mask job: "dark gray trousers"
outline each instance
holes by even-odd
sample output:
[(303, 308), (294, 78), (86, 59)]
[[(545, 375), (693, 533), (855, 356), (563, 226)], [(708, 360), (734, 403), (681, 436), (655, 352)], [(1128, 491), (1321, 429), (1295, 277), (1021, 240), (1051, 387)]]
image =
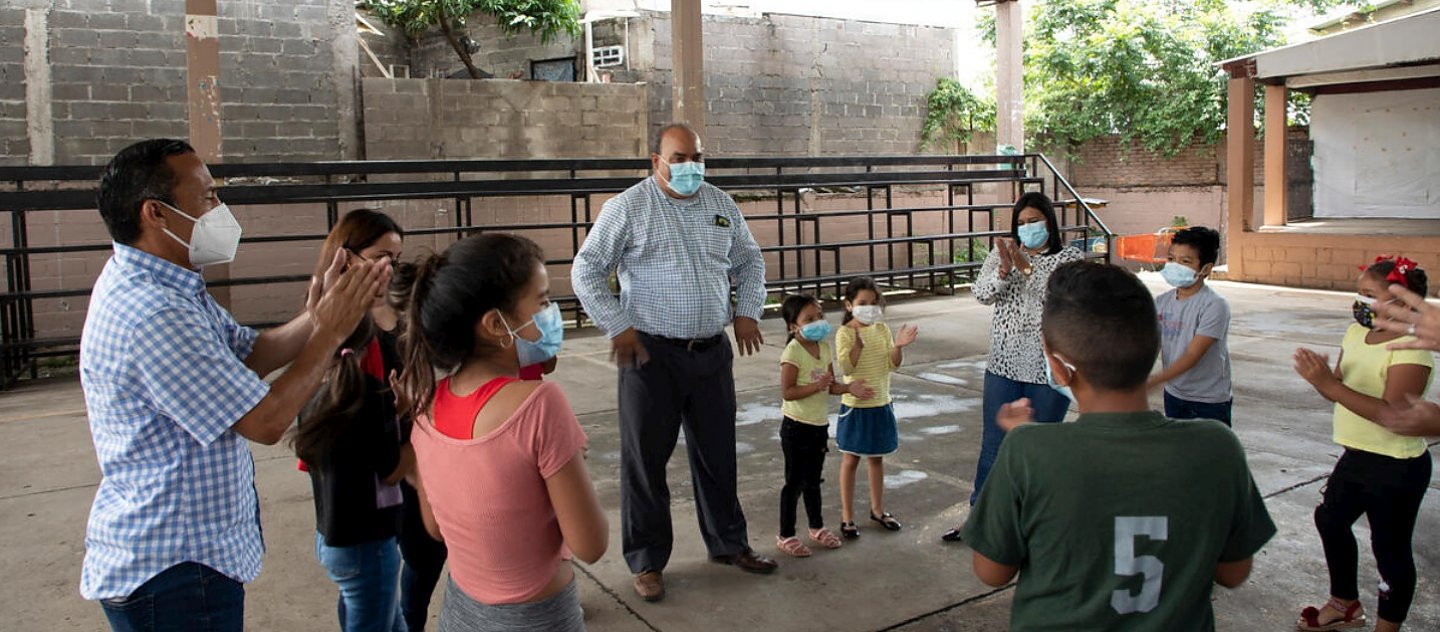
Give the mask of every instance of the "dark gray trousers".
[(736, 439), (736, 404), (733, 373), (733, 351), (728, 336), (705, 350), (692, 351), (640, 334), (650, 359), (643, 367), (621, 369), (619, 379), (619, 407), (621, 446), (621, 515), (624, 556), (632, 573), (663, 570), (668, 563), (674, 544), (666, 466), (676, 446), (679, 430), (684, 428), (699, 527), (710, 556), (738, 554), (748, 546), (746, 522), (737, 494)]

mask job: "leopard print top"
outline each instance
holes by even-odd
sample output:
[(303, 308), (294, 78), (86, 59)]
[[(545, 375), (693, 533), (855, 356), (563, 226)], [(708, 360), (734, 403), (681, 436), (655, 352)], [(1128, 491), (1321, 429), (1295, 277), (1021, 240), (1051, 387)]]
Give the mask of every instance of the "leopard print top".
[(997, 249), (990, 252), (972, 289), (974, 295), (982, 304), (995, 306), (991, 330), (990, 357), (987, 370), (1000, 376), (1027, 383), (1042, 384), (1047, 383), (1041, 343), (1041, 319), (1049, 275), (1061, 264), (1083, 259), (1083, 254), (1075, 247), (1066, 247), (1056, 254), (1031, 256), (1032, 273), (1028, 276), (1013, 268), (1004, 279), (999, 278), (1000, 257)]

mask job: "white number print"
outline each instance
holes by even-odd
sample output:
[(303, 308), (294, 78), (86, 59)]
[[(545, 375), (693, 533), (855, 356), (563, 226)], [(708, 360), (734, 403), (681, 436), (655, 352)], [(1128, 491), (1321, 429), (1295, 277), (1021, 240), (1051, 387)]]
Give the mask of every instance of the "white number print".
[(1120, 589), (1112, 591), (1111, 606), (1120, 614), (1147, 613), (1158, 605), (1162, 589), (1163, 564), (1159, 559), (1150, 555), (1135, 557), (1135, 539), (1142, 535), (1151, 540), (1162, 541), (1168, 539), (1168, 518), (1163, 516), (1146, 516), (1142, 517), (1116, 517), (1114, 523), (1115, 574), (1123, 577), (1144, 576), (1141, 592), (1136, 596), (1127, 590)]

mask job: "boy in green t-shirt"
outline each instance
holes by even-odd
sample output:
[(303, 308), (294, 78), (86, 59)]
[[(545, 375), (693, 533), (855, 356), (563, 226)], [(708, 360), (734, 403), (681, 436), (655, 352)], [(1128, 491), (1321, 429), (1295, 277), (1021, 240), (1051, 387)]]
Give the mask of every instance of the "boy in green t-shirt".
[(1072, 391), (1081, 416), (1072, 424), (1026, 424), (1030, 406), (1023, 399), (1003, 407), (998, 421), (1004, 426), (1022, 425), (1008, 435), (962, 534), (973, 549), (975, 573), (987, 584), (1000, 587), (1019, 575), (1011, 616), (1011, 630), (1214, 630), (1210, 598), (1213, 582), (1233, 589), (1248, 577), (1253, 555), (1276, 533), (1235, 436), (1222, 424), (1209, 420), (1173, 421), (1149, 409), (1145, 383), (1160, 346), (1154, 303), (1147, 289), (1131, 273), (1112, 265), (1077, 262), (1061, 266), (1050, 277), (1042, 319), (1043, 343), (1053, 386)]

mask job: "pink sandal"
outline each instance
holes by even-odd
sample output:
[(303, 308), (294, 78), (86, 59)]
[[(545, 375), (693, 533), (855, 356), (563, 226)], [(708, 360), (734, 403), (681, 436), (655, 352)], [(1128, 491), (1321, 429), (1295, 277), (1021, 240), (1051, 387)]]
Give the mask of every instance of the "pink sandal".
[[(1333, 597), (1321, 608), (1310, 606), (1303, 609), (1296, 627), (1300, 632), (1319, 632), (1366, 627), (1367, 621), (1360, 602), (1356, 600), (1347, 606)], [(1318, 621), (1320, 613), (1324, 608), (1329, 608), (1340, 614), (1340, 618), (1322, 624)]]
[(793, 557), (809, 557), (812, 553), (810, 549), (800, 542), (798, 538), (793, 536), (788, 538), (784, 538), (777, 535), (776, 545), (779, 550)]
[(835, 534), (827, 529), (823, 527), (819, 529), (811, 529), (809, 532), (809, 538), (811, 542), (821, 545), (828, 549), (837, 549), (841, 547), (842, 543), (839, 537)]

